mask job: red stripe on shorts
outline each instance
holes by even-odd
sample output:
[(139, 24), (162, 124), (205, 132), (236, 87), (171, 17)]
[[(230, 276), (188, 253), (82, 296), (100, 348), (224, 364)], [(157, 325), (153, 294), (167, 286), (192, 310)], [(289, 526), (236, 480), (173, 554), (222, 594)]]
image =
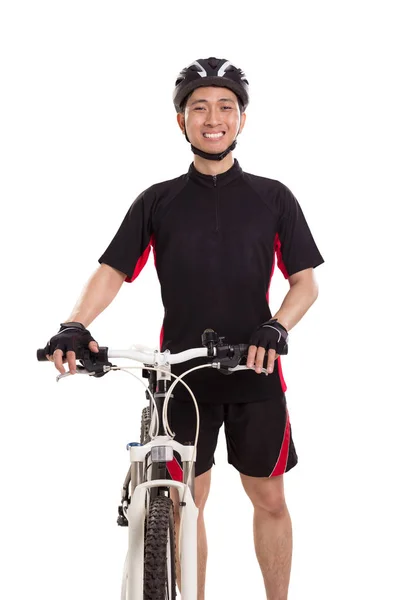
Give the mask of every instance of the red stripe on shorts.
[(290, 423), (288, 411), (286, 411), (287, 418), (286, 419), (286, 424), (282, 443), (278, 459), (270, 477), (282, 475), (286, 470), (287, 463), (288, 459), (290, 439)]

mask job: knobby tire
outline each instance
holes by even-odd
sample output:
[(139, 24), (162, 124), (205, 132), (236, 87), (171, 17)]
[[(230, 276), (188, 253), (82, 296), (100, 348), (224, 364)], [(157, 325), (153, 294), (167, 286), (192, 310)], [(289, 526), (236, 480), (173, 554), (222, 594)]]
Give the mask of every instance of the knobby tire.
[(146, 525), (144, 555), (144, 600), (176, 600), (176, 576), (175, 553), (175, 530), (173, 512), (173, 503), (171, 499), (165, 496), (158, 496), (151, 501)]

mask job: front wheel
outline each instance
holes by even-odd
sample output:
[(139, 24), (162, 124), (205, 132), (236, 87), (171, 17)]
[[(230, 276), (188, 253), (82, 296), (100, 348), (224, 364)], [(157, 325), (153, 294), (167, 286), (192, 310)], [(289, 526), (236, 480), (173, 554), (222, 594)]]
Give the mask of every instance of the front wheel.
[(176, 600), (176, 595), (175, 537), (175, 532), (173, 512), (173, 503), (171, 499), (165, 496), (156, 496), (150, 503), (146, 527), (144, 551), (144, 600)]

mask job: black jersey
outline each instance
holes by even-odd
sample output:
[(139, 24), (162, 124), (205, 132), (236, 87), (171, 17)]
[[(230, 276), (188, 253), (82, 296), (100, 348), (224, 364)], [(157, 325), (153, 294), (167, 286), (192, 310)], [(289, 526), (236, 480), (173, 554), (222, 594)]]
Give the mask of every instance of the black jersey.
[[(251, 334), (258, 325), (271, 318), (268, 295), (275, 260), (286, 278), (299, 271), (320, 265), (323, 261), (298, 202), (289, 189), (278, 181), (244, 173), (236, 159), (229, 170), (216, 176), (205, 175), (197, 171), (192, 163), (187, 174), (155, 185), (147, 189), (134, 201), (114, 238), (99, 260), (126, 274), (128, 283), (133, 281), (145, 265), (152, 247), (165, 313), (161, 336), (161, 350), (169, 349), (173, 353), (201, 345), (201, 333), (208, 328), (213, 329), (229, 343), (248, 343)], [(279, 358), (273, 373), (267, 377), (247, 370), (226, 376), (213, 369), (203, 369), (190, 374), (186, 379), (200, 402), (244, 402), (281, 397), (286, 388)], [(173, 367), (173, 372), (179, 374), (202, 361), (198, 360)], [(185, 388), (180, 385), (175, 388), (174, 397), (180, 399), (190, 398)]]

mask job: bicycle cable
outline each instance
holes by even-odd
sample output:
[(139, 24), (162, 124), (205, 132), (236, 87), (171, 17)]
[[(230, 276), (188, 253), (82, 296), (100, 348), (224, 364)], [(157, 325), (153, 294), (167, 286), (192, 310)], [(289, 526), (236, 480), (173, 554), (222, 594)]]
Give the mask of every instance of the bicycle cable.
[[(170, 429), (167, 416), (168, 405), (174, 388), (179, 383), (183, 384), (189, 392), (192, 398), (195, 408), (197, 420), (195, 439), (193, 446), (193, 451), (191, 460), (189, 462), (189, 469), (187, 477), (187, 481), (189, 481), (193, 468), (199, 434), (200, 420), (198, 405), (192, 390), (182, 378), (193, 371), (205, 368), (214, 368), (212, 364), (208, 364), (200, 365), (189, 370), (178, 376), (162, 368), (146, 367), (147, 370), (151, 370), (163, 373), (167, 373), (172, 376), (175, 380), (168, 391), (164, 402), (163, 411), (163, 421), (164, 427), (172, 439), (176, 435)], [(142, 369), (142, 366), (138, 366), (119, 367), (111, 367), (111, 370), (121, 370), (125, 371), (139, 380), (146, 389), (148, 389), (145, 383), (137, 376), (129, 372), (129, 369)], [(181, 517), (179, 530), (178, 547), (178, 554), (181, 560), (181, 540), (184, 516), (184, 511), (181, 511)], [(183, 505), (188, 487), (188, 483), (185, 483), (181, 504)], [(154, 403), (155, 404), (154, 398), (152, 396), (151, 392), (149, 392)], [(159, 424), (158, 422), (157, 435), (158, 435)], [(158, 412), (156, 409), (154, 412)]]
[[(187, 481), (189, 481), (194, 464), (194, 459), (198, 441), (200, 421), (199, 411), (197, 402), (193, 393), (187, 384), (183, 381), (183, 377), (196, 370), (207, 368), (213, 368), (212, 364), (207, 364), (201, 365), (192, 368), (182, 374), (178, 377), (175, 376), (175, 380), (168, 391), (164, 402), (163, 411), (163, 423), (164, 421), (164, 416), (168, 424), (167, 415), (168, 405), (174, 388), (175, 388), (178, 383), (182, 383), (189, 391), (192, 397), (195, 407), (197, 419), (197, 424), (192, 456), (187, 477)], [(181, 539), (183, 527), (184, 515), (184, 511), (181, 511), (178, 544), (178, 555), (181, 562)], [(186, 483), (182, 497), (182, 504), (184, 507), (184, 501), (188, 487)], [(193, 496), (193, 502), (195, 499)]]
[[(158, 435), (159, 427), (159, 422), (158, 413), (154, 397), (152, 393), (149, 389), (145, 382), (140, 378), (134, 374), (127, 369), (137, 368), (141, 368), (143, 367), (129, 366), (123, 367), (113, 366), (110, 370), (118, 370), (127, 372), (128, 374), (132, 376), (140, 382), (144, 386), (146, 390), (149, 394), (154, 408), (149, 430), (149, 434), (152, 440)], [(157, 424), (157, 433), (153, 436), (151, 433), (151, 429), (153, 425), (153, 418)]]

